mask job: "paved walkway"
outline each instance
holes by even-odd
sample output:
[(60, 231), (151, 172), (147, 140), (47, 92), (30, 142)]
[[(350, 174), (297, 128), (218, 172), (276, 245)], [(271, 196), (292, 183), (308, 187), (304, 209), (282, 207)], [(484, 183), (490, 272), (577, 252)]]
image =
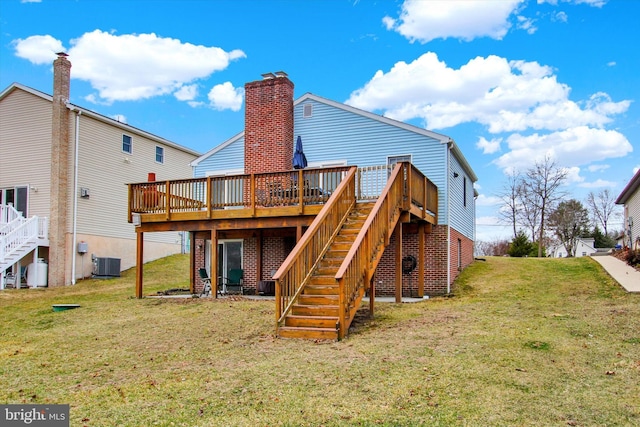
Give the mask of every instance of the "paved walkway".
[(603, 267), (611, 277), (615, 279), (619, 284), (629, 292), (640, 292), (640, 271), (637, 270), (615, 257), (610, 255), (604, 256), (592, 256), (591, 258), (603, 266)]

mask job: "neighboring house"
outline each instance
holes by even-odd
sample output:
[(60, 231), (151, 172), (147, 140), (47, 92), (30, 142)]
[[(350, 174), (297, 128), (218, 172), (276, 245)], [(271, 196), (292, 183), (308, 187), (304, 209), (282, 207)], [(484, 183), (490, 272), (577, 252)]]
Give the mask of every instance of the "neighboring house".
[(634, 249), (640, 249), (640, 169), (629, 182), (620, 194), (616, 200), (616, 204), (620, 204), (624, 206), (624, 223), (626, 234), (624, 246), (628, 246)]
[[(360, 167), (390, 165), (403, 161), (411, 162), (438, 187), (438, 224), (434, 229), (425, 267), (425, 294), (440, 295), (450, 292), (450, 286), (461, 270), (472, 262), (475, 236), (475, 196), (474, 183), (477, 177), (456, 144), (450, 137), (362, 110), (308, 93), (293, 101), (292, 138), (301, 137), (309, 167), (322, 167), (356, 165)], [(245, 130), (219, 145), (192, 162), (194, 177), (221, 176), (237, 173), (247, 173), (252, 166), (247, 164), (246, 140), (247, 128), (252, 127), (250, 97), (247, 107)], [(219, 244), (234, 250), (223, 250), (220, 265), (250, 265), (254, 256), (250, 239), (233, 239)], [(394, 251), (387, 250), (376, 273), (377, 293), (384, 295), (394, 295), (396, 271), (393, 266)], [(403, 277), (404, 295), (416, 295), (416, 271)], [(404, 253), (415, 255), (415, 233), (403, 241)], [(268, 271), (276, 270), (283, 259), (277, 259)], [(259, 165), (251, 170), (266, 171), (270, 170)], [(228, 259), (241, 254), (244, 259)], [(209, 259), (208, 253), (203, 257)]]
[[(589, 256), (597, 252), (597, 250), (594, 245), (595, 245), (595, 238), (578, 238), (576, 241), (575, 257)], [(569, 256), (568, 251), (563, 243), (559, 245), (550, 247), (548, 252), (549, 256), (556, 258), (563, 258)]]
[[(135, 227), (127, 222), (127, 182), (146, 180), (152, 172), (160, 181), (187, 176), (191, 171), (190, 164), (199, 153), (144, 131), (69, 103), (70, 75), (71, 64), (62, 54), (54, 63), (54, 96), (49, 95), (17, 83), (13, 84), (0, 93), (0, 204), (2, 212), (0, 259), (1, 287), (5, 284), (6, 276), (20, 277), (22, 268), (42, 257), (48, 265), (48, 281), (37, 283), (52, 286), (68, 285), (93, 273), (93, 257), (120, 259), (119, 271), (135, 266), (136, 238)], [(181, 252), (181, 233), (148, 233), (145, 261)], [(11, 243), (6, 240), (16, 234), (12, 229), (36, 216), (40, 221), (39, 239), (25, 239)], [(113, 275), (117, 262), (109, 261), (111, 267), (108, 273)], [(22, 218), (16, 218), (16, 211), (21, 213)]]

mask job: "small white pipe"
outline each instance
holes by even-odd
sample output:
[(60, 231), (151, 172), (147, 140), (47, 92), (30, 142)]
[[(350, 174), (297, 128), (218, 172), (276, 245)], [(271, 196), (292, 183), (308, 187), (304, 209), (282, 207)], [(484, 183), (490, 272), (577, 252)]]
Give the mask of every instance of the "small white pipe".
[(76, 256), (77, 234), (77, 216), (78, 194), (78, 183), (79, 147), (79, 134), (80, 116), (82, 112), (76, 109), (75, 141), (74, 176), (74, 194), (73, 201), (74, 199), (73, 214), (73, 227), (72, 250), (72, 277), (71, 284), (76, 285)]

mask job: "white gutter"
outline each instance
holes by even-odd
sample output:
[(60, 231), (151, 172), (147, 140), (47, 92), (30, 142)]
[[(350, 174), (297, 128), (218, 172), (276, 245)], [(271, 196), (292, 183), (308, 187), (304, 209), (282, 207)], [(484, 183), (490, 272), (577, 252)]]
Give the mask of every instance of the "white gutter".
[(69, 110), (77, 112), (76, 113), (75, 142), (74, 175), (74, 193), (73, 201), (74, 199), (73, 212), (73, 227), (72, 250), (72, 277), (71, 284), (76, 285), (76, 256), (77, 234), (77, 225), (78, 191), (78, 184), (79, 146), (79, 135), (80, 115), (83, 113), (79, 110), (75, 110), (72, 106)]

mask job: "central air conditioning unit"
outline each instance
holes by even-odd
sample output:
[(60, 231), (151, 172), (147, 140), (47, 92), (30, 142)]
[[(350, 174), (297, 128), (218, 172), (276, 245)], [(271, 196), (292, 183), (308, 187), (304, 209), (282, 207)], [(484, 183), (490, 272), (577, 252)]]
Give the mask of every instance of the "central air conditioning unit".
[(93, 276), (98, 277), (120, 277), (120, 258), (113, 258), (97, 257), (94, 261), (94, 269)]

